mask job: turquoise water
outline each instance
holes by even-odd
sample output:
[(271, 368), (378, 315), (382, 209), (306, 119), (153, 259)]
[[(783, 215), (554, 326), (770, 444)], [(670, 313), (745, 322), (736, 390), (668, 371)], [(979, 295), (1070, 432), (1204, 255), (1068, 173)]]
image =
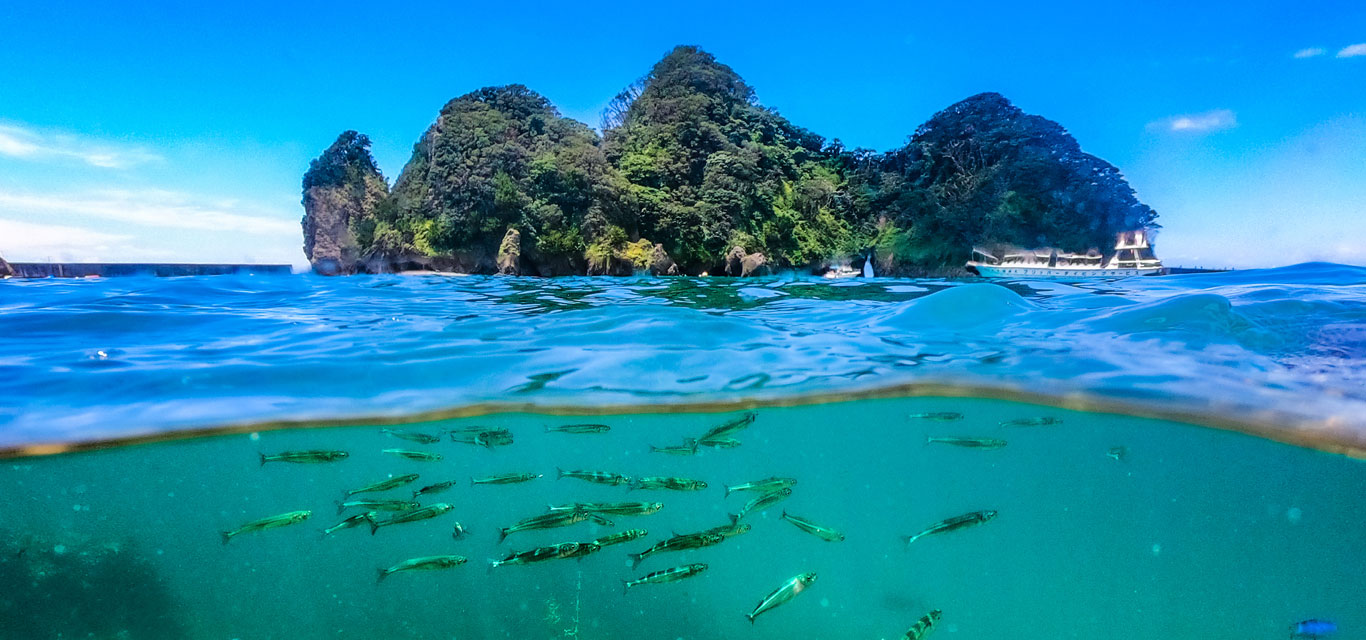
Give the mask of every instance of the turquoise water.
[[(1366, 270), (1305, 264), (1289, 269), (1079, 285), (908, 280), (837, 283), (806, 281), (247, 277), (0, 283), (0, 446), (9, 447), (0, 463), (0, 638), (897, 638), (931, 609), (943, 610), (935, 638), (1284, 638), (1299, 619), (1332, 619), (1342, 638), (1361, 637), (1366, 474), (1362, 451), (1366, 369)], [(342, 519), (335, 504), (348, 489), (407, 472), (421, 474), (416, 483), (369, 497), (409, 498), (413, 488), (452, 479), (454, 489), (418, 500), (453, 504), (452, 512), (416, 523), (319, 533)], [(752, 530), (711, 547), (654, 555), (633, 569), (628, 556), (664, 539), (725, 524), (754, 494), (725, 495), (724, 486), (772, 476), (797, 478), (791, 498), (742, 519)], [(662, 501), (659, 513), (513, 534), (500, 544), (498, 530), (562, 502)], [(634, 527), (649, 535), (585, 557), (490, 569), (488, 561), (541, 545), (585, 541)], [(633, 490), (556, 478), (556, 467), (705, 480), (703, 491)], [(734, 447), (678, 457), (653, 452), (751, 411), (757, 416)], [(511, 445), (414, 444), (381, 433), (387, 427), (436, 434), (473, 425), (509, 430)], [(804, 571), (818, 574), (810, 588), (751, 624), (745, 617), (765, 595)], [(376, 585), (376, 571), (416, 556), (463, 555), (468, 563), (442, 571), (396, 573)], [(312, 511), (304, 523), (240, 535), (224, 546), (220, 533), (256, 519), (297, 510)], [(695, 578), (622, 590), (621, 581), (692, 562), (709, 566)], [(259, 455), (308, 449), (342, 450), (350, 456), (326, 464), (259, 463)], [(901, 542), (939, 520), (986, 509), (999, 514), (978, 526)], [(978, 436), (1008, 441), (994, 451), (926, 443), (926, 436)], [(781, 519), (784, 510), (841, 531), (846, 539), (828, 543)], [(469, 478), (514, 472), (544, 474), (525, 484), (469, 486)], [(603, 434), (547, 433), (547, 425), (609, 424)], [(440, 453), (441, 461), (407, 460), (382, 451), (391, 447)], [(1060, 425), (1000, 426), (1003, 420), (1058, 417)], [(960, 412), (960, 421), (910, 417), (928, 412)]]

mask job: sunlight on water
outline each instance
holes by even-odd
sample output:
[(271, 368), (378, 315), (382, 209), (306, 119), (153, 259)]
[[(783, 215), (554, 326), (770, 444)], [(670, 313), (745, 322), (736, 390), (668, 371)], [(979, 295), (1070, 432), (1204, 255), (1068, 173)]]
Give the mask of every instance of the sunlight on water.
[[(512, 443), (487, 447), (444, 438), (434, 445), (400, 440), (373, 426), (243, 433), (58, 456), (10, 459), (0, 469), (0, 501), (8, 511), (0, 539), (2, 637), (374, 638), (897, 638), (931, 609), (944, 611), (934, 633), (959, 638), (1284, 638), (1291, 623), (1319, 616), (1347, 629), (1366, 625), (1359, 601), (1366, 579), (1354, 562), (1366, 542), (1360, 502), (1366, 466), (1347, 458), (1177, 423), (988, 400), (916, 398), (860, 401), (760, 410), (732, 448), (699, 448), (695, 456), (651, 452), (651, 447), (677, 446), (743, 414), (660, 414), (578, 418), (515, 413), (403, 426), (405, 431), (435, 435), (476, 425), (510, 432)], [(417, 501), (453, 504), (453, 512), (411, 523), (320, 532), (359, 511), (337, 512), (345, 491), (408, 472), (421, 475), (409, 485), (353, 498), (409, 500), (414, 488), (455, 480), (453, 488)], [(629, 556), (671, 536), (724, 526), (757, 492), (727, 493), (724, 487), (775, 476), (796, 478), (790, 498), (743, 516), (751, 530), (706, 548), (653, 554), (633, 570)], [(498, 529), (546, 512), (548, 503), (662, 501), (659, 513), (512, 533), (500, 545)], [(543, 545), (590, 540), (635, 527), (649, 535), (581, 558), (491, 568), (488, 561)], [(556, 477), (556, 468), (704, 480), (700, 491), (640, 490)], [(745, 617), (765, 595), (804, 571), (818, 574), (807, 590), (750, 623)], [(376, 571), (411, 558), (448, 554), (468, 557), (468, 563), (443, 570), (397, 572), (376, 585)], [(298, 510), (312, 511), (301, 524), (241, 534), (224, 546), (219, 534), (256, 519)], [(260, 463), (259, 455), (302, 450), (345, 450), (347, 458), (318, 464)], [(940, 520), (986, 509), (999, 513), (981, 525), (901, 541)], [(622, 582), (693, 562), (709, 567), (692, 578), (622, 590)], [(827, 541), (782, 519), (784, 512), (839, 531), (844, 541)], [(471, 486), (470, 479), (523, 471), (543, 477), (517, 484)], [(1005, 440), (998, 449), (925, 442), (928, 436)], [(608, 424), (607, 433), (548, 433), (548, 425)], [(385, 449), (440, 453), (440, 461), (408, 460)], [(1055, 417), (1059, 424), (1002, 427), (1004, 420)]]

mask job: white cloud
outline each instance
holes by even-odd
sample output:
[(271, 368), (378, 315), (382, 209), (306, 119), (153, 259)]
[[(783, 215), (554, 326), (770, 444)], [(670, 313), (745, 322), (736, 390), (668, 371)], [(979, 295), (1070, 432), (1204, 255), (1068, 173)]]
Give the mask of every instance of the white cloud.
[(1177, 115), (1150, 123), (1147, 127), (1151, 130), (1179, 132), (1208, 132), (1229, 129), (1237, 126), (1236, 114), (1232, 111), (1227, 109), (1219, 109), (1201, 113)]
[(40, 261), (55, 260), (77, 262), (97, 262), (111, 255), (125, 253), (127, 249), (124, 243), (133, 237), (128, 235), (104, 233), (80, 227), (34, 223), (0, 218), (0, 254), (14, 261)]
[(81, 215), (148, 227), (172, 228), (230, 233), (234, 232), (265, 236), (299, 237), (301, 231), (297, 220), (243, 213), (248, 208), (233, 201), (215, 202), (196, 201), (184, 195), (161, 190), (111, 190), (82, 195), (27, 194), (0, 190), (0, 213), (13, 217), (35, 220), (65, 215)]
[(140, 147), (98, 140), (66, 133), (43, 132), (30, 127), (7, 124), (0, 124), (0, 155), (33, 161), (76, 160), (95, 167), (120, 169), (161, 160), (161, 156)]
[(1294, 53), (1292, 57), (1299, 59), (1309, 58), (1319, 56), (1326, 53), (1325, 49), (1321, 48), (1305, 48)]
[(1359, 56), (1366, 56), (1366, 43), (1361, 43), (1348, 46), (1340, 50), (1335, 56), (1339, 58), (1345, 58)]

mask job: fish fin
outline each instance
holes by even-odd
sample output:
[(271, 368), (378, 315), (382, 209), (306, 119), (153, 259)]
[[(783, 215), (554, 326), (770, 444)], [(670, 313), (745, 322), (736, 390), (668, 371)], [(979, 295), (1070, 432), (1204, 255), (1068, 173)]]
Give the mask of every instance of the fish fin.
[(731, 521), (731, 524), (734, 525), (739, 524), (740, 518), (739, 514), (727, 514)]
[(623, 587), (623, 597), (629, 592), (630, 583), (626, 580), (621, 580)]
[(486, 575), (491, 575), (494, 568), (499, 565), (499, 561), (493, 559), (489, 559), (488, 564), (486, 570)]
[(375, 535), (380, 525), (370, 518), (369, 523), (371, 528), (371, 532), (372, 536)]
[(386, 569), (380, 568), (376, 570), (378, 574), (377, 577), (376, 585), (380, 584), (387, 576)]
[(641, 554), (628, 554), (632, 561), (632, 568), (634, 569), (639, 566), (642, 561), (643, 563), (644, 555), (643, 553)]
[(745, 614), (747, 619), (751, 622), (752, 626), (754, 624), (755, 620), (755, 616), (752, 614)]
[(724, 495), (723, 497), (728, 498), (728, 497), (732, 491), (732, 487), (723, 485), (725, 490)]
[(258, 455), (260, 456), (260, 466), (264, 466), (266, 462), (266, 457), (264, 453), (259, 453), (258, 451)]
[(694, 438), (684, 438), (684, 445), (696, 449), (699, 444), (698, 439)]
[(557, 474), (556, 480), (557, 479), (558, 480), (564, 477), (565, 473), (563, 469), (557, 466), (556, 468)]
[(499, 543), (504, 542), (509, 533), (507, 528), (499, 528)]
[(344, 510), (343, 501), (335, 501), (337, 508), (337, 514), (340, 515), (342, 514)]
[(932, 436), (926, 435), (925, 440), (925, 445), (927, 445), (933, 442)]
[(221, 531), (220, 533), (222, 537), (222, 542), (225, 546), (228, 544), (232, 536), (231, 532), (225, 531)]
[(900, 536), (908, 550), (909, 545), (920, 537), (921, 534), (917, 534), (910, 536)]
[(476, 486), (475, 480), (472, 476), (470, 479), (470, 486), (472, 487)]
[(650, 447), (650, 451), (651, 453), (655, 453), (659, 451), (659, 449), (655, 446), (651, 445)]

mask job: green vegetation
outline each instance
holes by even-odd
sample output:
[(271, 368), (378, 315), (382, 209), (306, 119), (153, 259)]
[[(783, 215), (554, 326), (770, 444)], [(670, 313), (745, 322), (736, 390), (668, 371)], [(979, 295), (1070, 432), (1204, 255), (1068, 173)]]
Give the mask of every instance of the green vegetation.
[[(582, 123), (561, 117), (547, 99), (520, 85), (485, 88), (450, 101), (418, 144), (390, 194), (354, 207), (344, 227), (351, 236), (337, 241), (370, 261), (357, 269), (380, 270), (412, 262), (483, 273), (624, 274), (647, 269), (660, 273), (674, 261), (682, 274), (721, 273), (732, 247), (763, 255), (771, 267), (807, 269), (872, 253), (885, 274), (961, 264), (974, 244), (1000, 242), (1031, 246), (1050, 245), (1069, 250), (1108, 249), (1117, 231), (1155, 226), (1156, 213), (1138, 201), (1116, 167), (1086, 153), (1059, 124), (1020, 111), (999, 94), (979, 94), (951, 106), (920, 127), (905, 147), (883, 154), (830, 143), (758, 103), (753, 90), (734, 71), (697, 47), (679, 46), (613, 99), (604, 113), (602, 138)], [(369, 183), (377, 175), (365, 137), (348, 131), (313, 165), (304, 181), (306, 209), (311, 188), (346, 188), (348, 194), (374, 195)], [(499, 255), (515, 256), (516, 266), (494, 264)], [(306, 250), (317, 266), (312, 239), (306, 239)], [(510, 228), (521, 247), (506, 245)]]

